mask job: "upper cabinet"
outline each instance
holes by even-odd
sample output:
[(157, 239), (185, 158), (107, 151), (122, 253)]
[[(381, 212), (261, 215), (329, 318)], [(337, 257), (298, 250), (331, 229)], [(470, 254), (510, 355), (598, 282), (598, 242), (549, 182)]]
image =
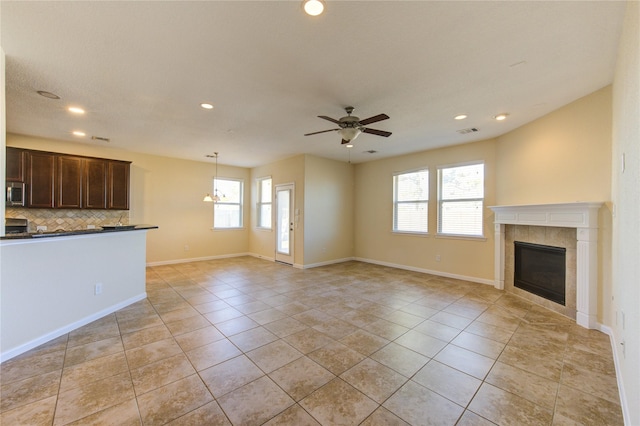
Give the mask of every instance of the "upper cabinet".
[(55, 183), (56, 155), (52, 153), (32, 151), (28, 153), (26, 179), (27, 177), (27, 207), (40, 208), (55, 208)]
[(7, 147), (6, 150), (6, 182), (25, 182), (25, 150), (19, 148)]
[(35, 208), (72, 208), (129, 210), (129, 184), (130, 162), (20, 149), (7, 146), (7, 181), (26, 182), (26, 207)]
[(62, 155), (56, 155), (57, 159), (56, 176), (55, 180), (56, 184), (56, 194), (55, 207), (60, 208), (82, 208), (82, 191), (83, 165), (84, 161), (81, 157), (77, 157)]
[(107, 178), (109, 160), (99, 159), (85, 159), (84, 164), (83, 199), (85, 208), (96, 209), (107, 209), (107, 188), (108, 176)]
[(108, 199), (107, 208), (112, 209), (129, 210), (129, 185), (130, 163), (111, 161), (109, 162), (108, 177)]

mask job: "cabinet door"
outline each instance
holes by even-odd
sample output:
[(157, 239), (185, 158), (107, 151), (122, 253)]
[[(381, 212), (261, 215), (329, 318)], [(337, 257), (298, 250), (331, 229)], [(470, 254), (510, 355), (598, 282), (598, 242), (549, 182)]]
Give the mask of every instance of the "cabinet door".
[(84, 159), (84, 175), (83, 186), (84, 208), (97, 209), (105, 209), (107, 205), (107, 187), (108, 161), (100, 159)]
[(82, 158), (62, 155), (57, 156), (56, 181), (56, 200), (55, 207), (62, 208), (80, 208), (82, 201)]
[(25, 182), (25, 151), (19, 148), (7, 147), (6, 150), (6, 182)]
[(112, 209), (129, 210), (129, 175), (130, 163), (118, 161), (109, 161), (108, 180), (108, 197), (107, 208)]
[(54, 208), (54, 189), (56, 156), (52, 153), (38, 152), (29, 152), (27, 164), (27, 201), (28, 207), (43, 208)]

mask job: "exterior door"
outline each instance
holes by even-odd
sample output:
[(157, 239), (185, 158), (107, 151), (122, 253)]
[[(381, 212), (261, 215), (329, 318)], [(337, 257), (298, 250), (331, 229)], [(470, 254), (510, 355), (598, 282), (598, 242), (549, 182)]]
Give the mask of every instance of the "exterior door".
[(279, 262), (286, 263), (292, 265), (294, 264), (294, 215), (294, 184), (287, 184), (285, 185), (277, 185), (275, 188), (276, 214), (276, 251), (275, 260)]

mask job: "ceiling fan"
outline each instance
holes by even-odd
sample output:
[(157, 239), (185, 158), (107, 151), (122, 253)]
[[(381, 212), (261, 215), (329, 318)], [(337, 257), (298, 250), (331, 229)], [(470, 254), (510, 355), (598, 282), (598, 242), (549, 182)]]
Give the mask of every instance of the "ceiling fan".
[(318, 117), (332, 122), (338, 125), (339, 128), (332, 129), (305, 134), (304, 136), (314, 135), (327, 132), (336, 131), (340, 132), (342, 139), (342, 144), (346, 144), (352, 141), (361, 133), (367, 133), (384, 137), (388, 137), (393, 133), (385, 131), (367, 128), (366, 125), (384, 120), (389, 119), (389, 116), (385, 114), (381, 114), (361, 120), (355, 116), (350, 116), (354, 109), (351, 106), (344, 108), (348, 115), (337, 120), (326, 116), (318, 116)]

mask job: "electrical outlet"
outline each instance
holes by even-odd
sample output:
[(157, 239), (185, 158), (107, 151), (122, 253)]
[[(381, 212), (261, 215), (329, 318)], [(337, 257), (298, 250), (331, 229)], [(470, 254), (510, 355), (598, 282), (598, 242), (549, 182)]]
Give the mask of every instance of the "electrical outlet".
[(437, 254), (435, 258), (437, 262), (440, 262), (441, 261), (441, 257), (440, 254)]
[(39, 231), (47, 231), (47, 226), (46, 226), (41, 225), (37, 226), (36, 230)]
[(102, 283), (96, 283), (94, 287), (94, 293), (95, 295), (99, 295), (102, 294)]
[(87, 225), (87, 229), (94, 229), (97, 227), (94, 225)]
[(622, 328), (622, 330), (625, 330), (626, 326), (626, 317), (624, 311), (621, 311)]
[(184, 245), (184, 250), (185, 252), (190, 250), (190, 249), (189, 245)]

